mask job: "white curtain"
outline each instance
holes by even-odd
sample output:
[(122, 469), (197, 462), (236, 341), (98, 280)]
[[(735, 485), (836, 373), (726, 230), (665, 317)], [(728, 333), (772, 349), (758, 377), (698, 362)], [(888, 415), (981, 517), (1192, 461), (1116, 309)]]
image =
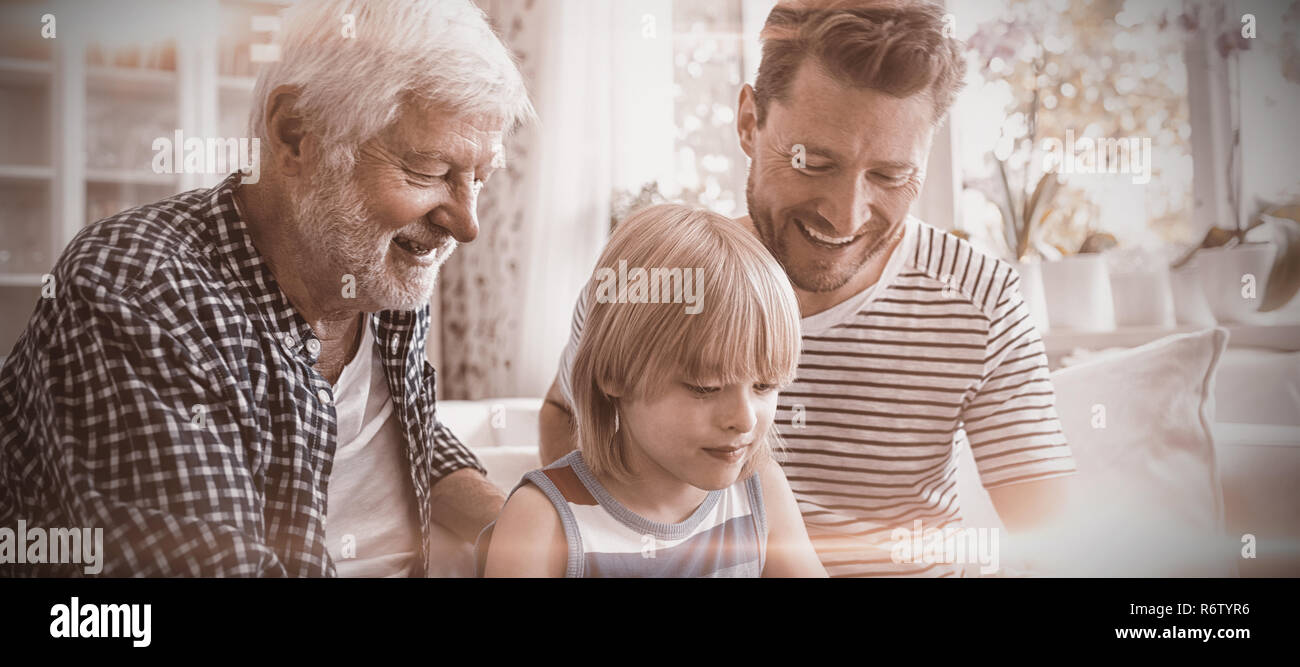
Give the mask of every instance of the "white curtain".
[(611, 126), (612, 42), (610, 32), (614, 3), (597, 0), (477, 0), (518, 59), (540, 120), (518, 132), (505, 142), (507, 169), (497, 175), (479, 199), (480, 238), (459, 250), (443, 269), (440, 292), (440, 396), (454, 399), (479, 399), (508, 396), (542, 396), (549, 385), (567, 336), (572, 304), (606, 239), (609, 222), (613, 143)]
[(525, 210), (525, 280), (517, 297), (522, 314), (520, 330), (511, 342), (516, 369), (498, 395), (542, 396), (550, 384), (568, 334), (572, 305), (606, 240), (609, 220), (614, 141), (611, 128), (612, 44), (610, 29), (613, 3), (596, 0), (546, 0), (541, 22), (546, 26), (537, 36), (540, 42), (529, 85), (541, 121), (533, 133), (536, 148), (528, 165), (534, 175), (526, 200), (517, 203)]

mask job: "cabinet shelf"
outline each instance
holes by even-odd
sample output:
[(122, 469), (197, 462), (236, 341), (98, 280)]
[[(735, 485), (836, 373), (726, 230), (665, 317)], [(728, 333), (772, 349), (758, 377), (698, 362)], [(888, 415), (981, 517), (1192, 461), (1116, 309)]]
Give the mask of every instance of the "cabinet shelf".
[[(247, 16), (273, 14), (290, 2), (278, 0), (138, 0), (130, 10), (76, 8), (58, 19), (102, 30), (99, 35), (115, 33), (118, 22), (148, 29), (128, 31), (98, 42), (93, 34), (59, 34), (58, 39), (40, 39), (38, 27), (45, 3), (0, 1), (0, 16), (4, 25), (26, 25), (20, 41), (0, 37), (0, 115), (6, 122), (0, 157), (0, 358), (10, 353), (31, 310), (33, 296), (39, 292), (44, 271), (51, 270), (63, 248), (86, 224), (209, 182), (207, 174), (154, 173), (152, 141), (182, 128), (186, 137), (241, 136), (255, 81), (248, 45), (267, 42), (270, 36), (253, 32)], [(195, 18), (205, 23), (205, 30), (192, 30)]]
[(86, 68), (87, 88), (93, 92), (148, 94), (176, 93), (178, 85), (178, 77), (175, 71), (140, 68), (133, 68), (109, 66), (91, 66)]
[(44, 181), (51, 180), (54, 175), (53, 167), (21, 165), (14, 165), (0, 164), (0, 181), (27, 181), (31, 180)]
[(222, 92), (233, 93), (252, 94), (256, 81), (256, 77), (248, 76), (228, 76), (224, 75), (219, 77), (219, 87)]
[(48, 82), (52, 72), (52, 66), (50, 61), (8, 57), (0, 57), (0, 84), (27, 84)]
[(160, 174), (149, 171), (128, 169), (98, 168), (88, 168), (85, 175), (88, 183), (146, 185), (175, 185), (178, 181), (176, 174)]
[(40, 287), (42, 284), (43, 276), (39, 274), (28, 274), (0, 273), (0, 287)]

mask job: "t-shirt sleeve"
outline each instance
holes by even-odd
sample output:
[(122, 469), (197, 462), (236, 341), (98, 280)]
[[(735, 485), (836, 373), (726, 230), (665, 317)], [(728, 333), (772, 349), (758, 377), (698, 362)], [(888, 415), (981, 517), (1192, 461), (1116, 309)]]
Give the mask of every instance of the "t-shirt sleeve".
[(983, 377), (976, 390), (963, 406), (963, 420), (983, 485), (989, 488), (1071, 474), (1077, 469), (1059, 420), (1042, 338), (1030, 319), (1029, 311), (1020, 294), (1018, 274), (1008, 268), (990, 320)]
[(574, 308), (570, 336), (561, 356), (557, 376), (562, 397), (567, 405), (573, 406), (573, 397), (571, 379), (572, 370), (585, 319), (587, 305), (586, 301), (588, 290), (584, 287), (578, 297)]

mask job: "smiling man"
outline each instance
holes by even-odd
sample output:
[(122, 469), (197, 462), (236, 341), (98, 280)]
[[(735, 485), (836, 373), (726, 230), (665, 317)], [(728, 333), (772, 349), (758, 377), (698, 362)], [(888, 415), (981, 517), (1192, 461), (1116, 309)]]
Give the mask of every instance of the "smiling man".
[[(933, 136), (961, 86), (965, 68), (960, 45), (944, 35), (944, 11), (931, 4), (902, 0), (810, 0), (777, 4), (766, 21), (758, 80), (740, 91), (737, 127), (740, 145), (751, 160), (747, 189), (748, 216), (742, 219), (784, 266), (800, 300), (803, 349), (796, 382), (780, 394), (775, 424), (786, 443), (784, 469), (821, 562), (832, 576), (956, 576), (970, 573), (972, 563), (897, 562), (891, 541), (896, 528), (951, 531), (963, 522), (956, 477), (958, 449), (969, 439), (982, 481), (1009, 530), (1025, 531), (1049, 519), (1066, 494), (1065, 482), (1076, 467), (1058, 421), (1041, 337), (1031, 324), (1011, 265), (975, 251), (969, 244), (907, 215), (922, 186)], [(541, 416), (542, 459), (548, 463), (572, 448), (570, 369), (587, 307), (580, 301), (575, 309), (573, 334)]]
[[(0, 523), (104, 528), (104, 576), (421, 576), (437, 566), (429, 546), (440, 531), (470, 542), (498, 513), (505, 497), (485, 479), (480, 462), (435, 418), (433, 370), (424, 359), (431, 293), (440, 266), (458, 245), (477, 237), (476, 197), (500, 157), (502, 136), (533, 114), (519, 72), (480, 11), (467, 0), (394, 1), (304, 2), (290, 9), (280, 36), (281, 59), (263, 69), (256, 85), (249, 129), (261, 142), (261, 179), (244, 185), (235, 173), (213, 189), (189, 192), (97, 222), (75, 237), (54, 268), (55, 294), (41, 301), (0, 376)], [(13, 575), (75, 574), (59, 567), (16, 566)], [(355, 35), (340, 30), (344, 16), (352, 17)]]

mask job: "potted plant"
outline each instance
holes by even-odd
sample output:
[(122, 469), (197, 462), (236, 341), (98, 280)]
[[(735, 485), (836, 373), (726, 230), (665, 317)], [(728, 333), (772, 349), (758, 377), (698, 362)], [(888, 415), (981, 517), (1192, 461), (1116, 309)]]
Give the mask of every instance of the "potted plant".
[[(1258, 206), (1259, 214), (1247, 219), (1243, 218), (1240, 91), (1228, 98), (1234, 112), (1227, 114), (1230, 124), (1228, 128), (1226, 196), (1230, 218), (1210, 228), (1199, 243), (1170, 265), (1178, 277), (1179, 320), (1197, 323), (1267, 323), (1276, 319), (1270, 314), (1289, 303), (1300, 286), (1300, 206), (1296, 202), (1278, 207)], [(1213, 15), (1202, 16), (1197, 5), (1187, 6), (1174, 23), (1194, 38), (1213, 37), (1213, 49), (1225, 62), (1228, 77), (1236, 77), (1242, 52), (1250, 49), (1252, 40), (1245, 38), (1235, 17), (1216, 5)], [(1291, 84), (1300, 84), (1300, 50), (1291, 43), (1295, 40), (1284, 38), (1281, 53), (1281, 74)], [(1294, 4), (1284, 13), (1280, 29), (1293, 39), (1300, 25), (1300, 4)], [(1294, 189), (1282, 197), (1290, 198), (1300, 193)]]
[[(1149, 39), (1155, 25), (1118, 19), (1123, 4), (1065, 0), (1051, 13), (1029, 0), (1009, 0), (1005, 10), (992, 20), (981, 22), (967, 43), (986, 82), (1005, 83), (1010, 97), (986, 178), (971, 178), (966, 185), (980, 192), (1000, 210), (1007, 254), (1020, 270), (1027, 291), (1041, 278), (1044, 300), (1052, 328), (1105, 332), (1115, 327), (1115, 307), (1106, 258), (1100, 253), (1116, 241), (1101, 234), (1101, 223), (1118, 230), (1098, 200), (1098, 181), (1082, 175), (1101, 172), (1080, 170), (1074, 158), (1089, 142), (1154, 133), (1149, 119), (1173, 129), (1187, 120), (1183, 99), (1169, 82), (1177, 80), (1172, 64), (1149, 56), (1163, 43)], [(1152, 137), (1155, 150), (1186, 154), (1185, 137), (1172, 130)], [(1138, 221), (1146, 226), (1170, 226), (1183, 217), (1184, 202), (1172, 201), (1157, 218)], [(1161, 270), (1154, 269), (1136, 277), (1139, 282), (1162, 285)], [(1114, 48), (1121, 36), (1144, 49)], [(1161, 177), (1161, 166), (1156, 163), (1148, 176)]]

